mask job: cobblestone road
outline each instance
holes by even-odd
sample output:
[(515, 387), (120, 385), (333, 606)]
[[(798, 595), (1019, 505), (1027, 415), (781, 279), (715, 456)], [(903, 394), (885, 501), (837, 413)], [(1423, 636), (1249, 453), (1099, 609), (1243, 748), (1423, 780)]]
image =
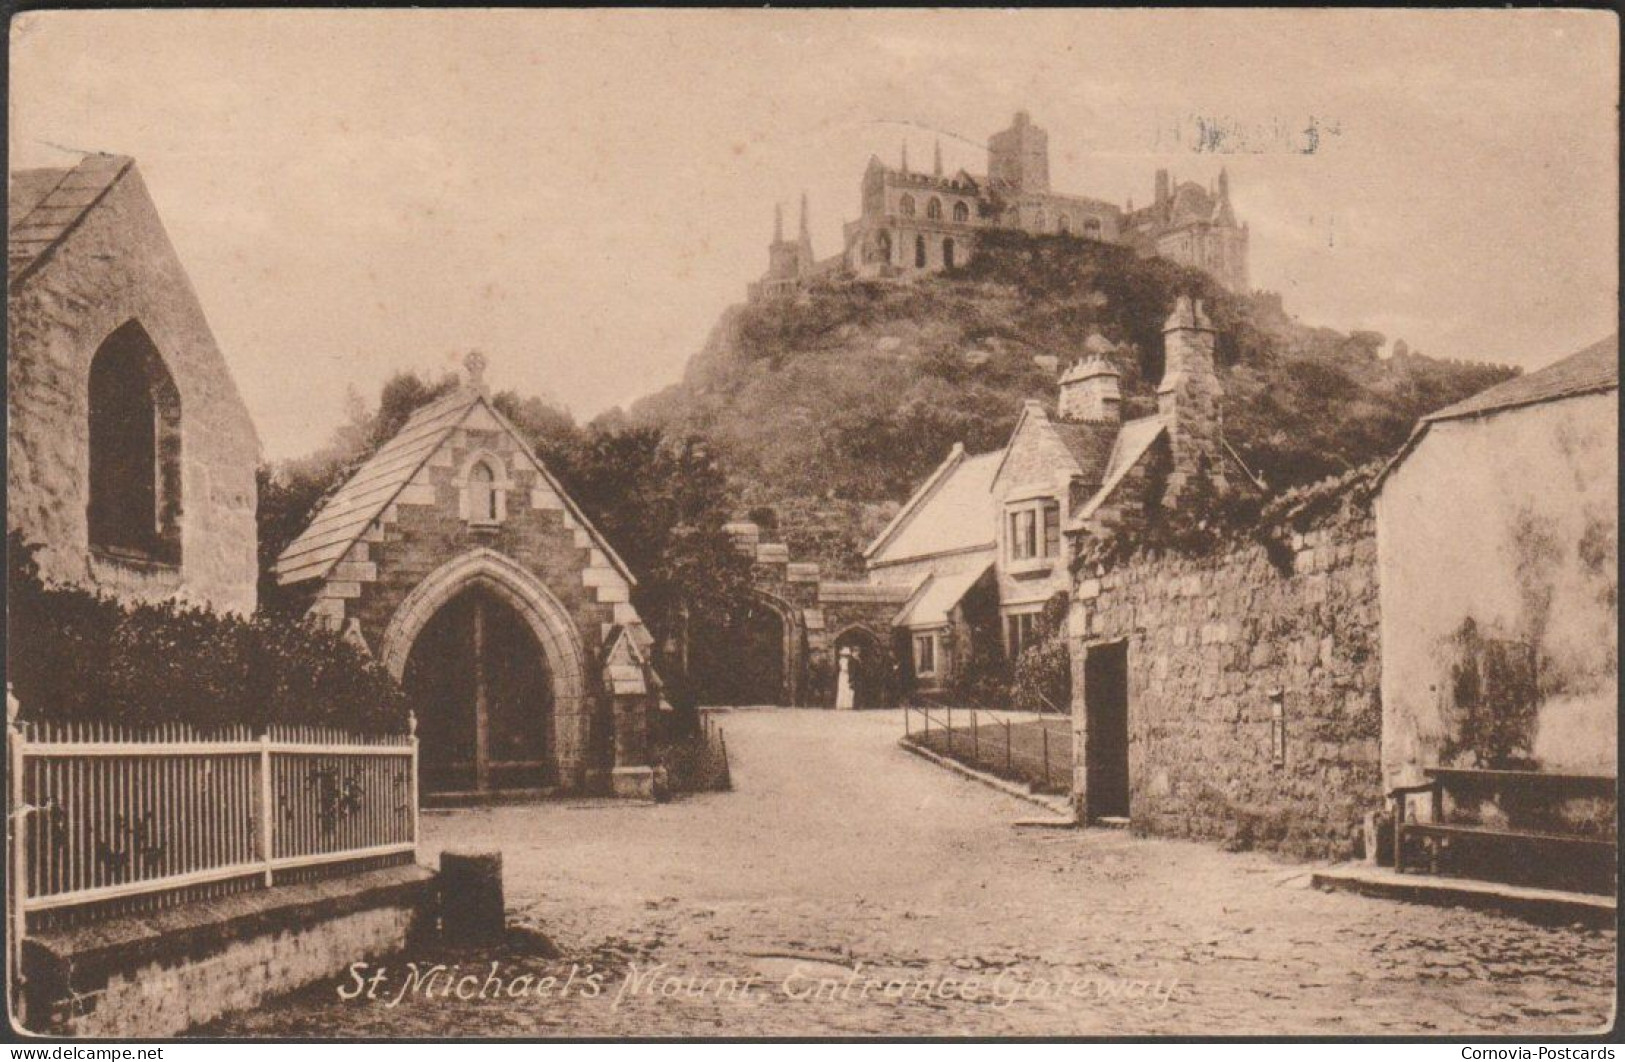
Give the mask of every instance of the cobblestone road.
[[(517, 947), (497, 953), (427, 952), (386, 959), (375, 998), (339, 999), (350, 979), (323, 984), (207, 1031), (216, 1033), (365, 1036), (1045, 1035), (1226, 1034), (1535, 1034), (1595, 1031), (1611, 1022), (1615, 937), (1612, 932), (1538, 927), (1486, 913), (1393, 903), (1307, 887), (1307, 866), (1200, 844), (1137, 838), (1119, 832), (1016, 829), (1036, 809), (928, 764), (896, 748), (900, 716), (776, 710), (723, 714), (737, 790), (649, 808), (590, 802), (428, 814), (424, 821), (428, 845), (503, 849), (511, 920), (545, 930), (563, 954), (549, 960)], [(475, 978), (486, 999), (459, 1000), (442, 978), (412, 991), (405, 976), (410, 961)]]

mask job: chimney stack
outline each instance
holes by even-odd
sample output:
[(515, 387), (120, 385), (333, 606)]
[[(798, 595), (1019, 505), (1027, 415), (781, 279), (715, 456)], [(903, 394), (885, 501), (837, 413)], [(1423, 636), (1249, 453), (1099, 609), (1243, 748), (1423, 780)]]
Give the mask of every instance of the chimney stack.
[(1173, 457), (1164, 503), (1176, 505), (1179, 494), (1194, 478), (1205, 477), (1221, 491), (1227, 484), (1222, 449), (1222, 388), (1216, 372), (1214, 357), (1216, 333), (1200, 302), (1182, 294), (1164, 325), (1164, 372), (1158, 388), (1159, 411), (1166, 421)]
[(1112, 344), (1096, 333), (1085, 343), (1085, 356), (1068, 367), (1060, 377), (1057, 409), (1058, 419), (1070, 422), (1092, 422), (1121, 423), (1120, 373), (1111, 360)]

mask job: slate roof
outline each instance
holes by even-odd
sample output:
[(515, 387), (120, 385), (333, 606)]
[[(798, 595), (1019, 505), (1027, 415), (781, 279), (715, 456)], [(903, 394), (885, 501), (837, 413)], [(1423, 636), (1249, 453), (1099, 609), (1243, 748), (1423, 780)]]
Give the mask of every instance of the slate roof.
[(893, 626), (921, 629), (948, 625), (948, 614), (993, 565), (991, 556), (986, 562), (963, 572), (930, 576), (893, 620)]
[(89, 155), (72, 168), (24, 170), (11, 174), (8, 189), (8, 279), (14, 287), (32, 273), (80, 223), (134, 163), (126, 156)]
[(335, 491), (322, 502), (308, 526), (279, 556), (275, 568), (279, 584), (285, 585), (328, 576), (329, 572), (473, 410), (482, 405), (513, 438), (521, 452), (556, 493), (627, 582), (637, 582), (623, 562), (575, 505), (556, 479), (535, 456), (512, 425), (492, 406), (487, 396), (477, 388), (464, 387), (418, 409), (395, 436), (378, 449)]
[(1115, 422), (1085, 422), (1081, 423), (1050, 421), (1050, 427), (1077, 464), (1077, 472), (1087, 483), (1099, 483), (1104, 481), (1119, 433), (1119, 425)]
[(1088, 519), (1107, 501), (1129, 471), (1141, 460), (1152, 445), (1167, 429), (1167, 420), (1159, 414), (1125, 422), (1118, 433), (1102, 475), (1100, 487), (1079, 511), (1075, 519), (1079, 521)]
[(1495, 385), (1473, 396), (1423, 417), (1402, 447), (1385, 466), (1373, 486), (1377, 488), (1417, 445), (1430, 426), (1438, 422), (1468, 418), (1580, 395), (1618, 389), (1619, 347), (1617, 333), (1541, 369)]
[(1434, 422), (1484, 414), (1509, 408), (1618, 387), (1619, 377), (1619, 342), (1615, 334), (1539, 370), (1516, 377), (1424, 417), (1423, 422)]
[(1001, 450), (979, 455), (966, 455), (962, 446), (957, 444), (946, 458), (863, 553), (869, 564), (881, 564), (978, 548), (993, 548), (995, 535), (994, 505), (990, 495), (993, 476), (1004, 455)]

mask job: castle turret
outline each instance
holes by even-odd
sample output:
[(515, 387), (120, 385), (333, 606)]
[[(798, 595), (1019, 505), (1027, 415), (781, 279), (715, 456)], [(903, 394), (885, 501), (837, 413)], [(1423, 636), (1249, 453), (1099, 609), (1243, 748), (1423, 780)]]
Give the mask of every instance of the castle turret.
[(988, 142), (988, 176), (993, 187), (1002, 194), (1017, 195), (1032, 193), (1046, 193), (1050, 190), (1047, 133), (1032, 122), (1026, 111), (1018, 111), (1014, 117), (1011, 127), (993, 135)]
[(1095, 353), (1073, 363), (1060, 378), (1057, 411), (1058, 419), (1073, 422), (1120, 422), (1121, 415), (1120, 373), (1109, 359), (1102, 354)]
[(1167, 169), (1157, 169), (1155, 176), (1155, 190), (1154, 205), (1159, 208), (1165, 207), (1171, 197), (1171, 187), (1169, 173)]
[(1159, 411), (1166, 421), (1173, 459), (1164, 500), (1165, 504), (1176, 504), (1179, 496), (1193, 480), (1204, 477), (1221, 491), (1227, 486), (1222, 450), (1222, 388), (1215, 369), (1215, 331), (1200, 302), (1181, 295), (1164, 326), (1164, 372), (1158, 388)]
[(804, 190), (801, 195), (798, 243), (798, 252), (802, 260), (802, 265), (804, 269), (810, 266), (813, 260), (813, 255), (810, 234), (810, 229), (808, 197)]

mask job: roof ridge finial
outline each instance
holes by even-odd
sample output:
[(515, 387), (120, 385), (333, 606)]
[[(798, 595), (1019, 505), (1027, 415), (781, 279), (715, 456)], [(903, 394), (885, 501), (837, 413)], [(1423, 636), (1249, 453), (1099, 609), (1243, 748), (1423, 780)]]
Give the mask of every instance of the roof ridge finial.
[(482, 394), (488, 393), (488, 388), (483, 375), (489, 363), (485, 355), (477, 350), (472, 350), (464, 357), (464, 363), (467, 387)]

